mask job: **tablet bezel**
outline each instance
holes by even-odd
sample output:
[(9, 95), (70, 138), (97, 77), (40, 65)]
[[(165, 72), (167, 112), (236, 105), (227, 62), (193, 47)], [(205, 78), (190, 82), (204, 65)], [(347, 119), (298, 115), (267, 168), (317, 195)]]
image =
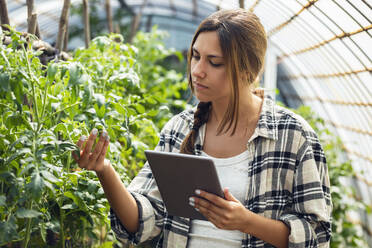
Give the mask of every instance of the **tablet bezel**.
[(203, 190), (217, 195), (223, 198), (224, 196), (223, 192), (214, 163), (211, 158), (204, 157), (193, 155), (177, 153), (146, 150), (145, 154), (160, 192), (160, 194), (166, 207), (167, 211), (170, 215), (202, 220), (207, 220), (204, 216), (189, 205), (189, 197), (196, 196), (195, 191), (197, 189)]

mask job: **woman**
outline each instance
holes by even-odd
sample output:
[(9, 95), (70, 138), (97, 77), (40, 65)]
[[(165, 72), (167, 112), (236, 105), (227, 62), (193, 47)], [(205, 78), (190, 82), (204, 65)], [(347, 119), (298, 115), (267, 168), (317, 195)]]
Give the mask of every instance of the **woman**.
[(147, 163), (126, 189), (108, 160), (104, 160), (109, 142), (107, 133), (103, 133), (92, 152), (92, 147), (98, 131), (94, 129), (88, 139), (79, 139), (78, 146), (83, 149), (78, 163), (80, 167), (96, 171), (111, 207), (111, 220), (112, 228), (119, 240), (136, 244), (149, 241), (156, 247), (328, 247), (331, 231), (330, 221), (331, 205), (328, 174), (324, 154), (315, 133), (302, 118), (283, 108), (276, 106), (269, 96), (261, 97), (254, 94), (252, 86), (262, 68), (266, 49), (267, 41), (264, 29), (255, 15), (247, 10), (238, 9), (219, 11), (206, 18), (197, 29), (190, 47), (188, 59), (188, 70), (189, 84), (195, 96), (200, 102), (195, 111), (185, 111), (173, 117), (165, 126), (160, 135), (160, 141), (155, 150), (177, 152), (213, 157), (221, 182), (225, 187), (225, 199), (199, 190), (196, 191), (196, 196), (190, 198), (190, 204), (203, 214), (209, 221), (192, 220), (168, 215), (166, 211), (153, 177)]

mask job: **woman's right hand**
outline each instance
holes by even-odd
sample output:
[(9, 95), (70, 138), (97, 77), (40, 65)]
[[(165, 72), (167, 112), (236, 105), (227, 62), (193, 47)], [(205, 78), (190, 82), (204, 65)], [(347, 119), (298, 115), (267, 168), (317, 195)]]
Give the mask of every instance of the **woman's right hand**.
[(92, 148), (98, 135), (98, 131), (95, 127), (91, 132), (88, 138), (83, 135), (76, 144), (80, 149), (80, 159), (74, 151), (73, 153), (73, 157), (78, 164), (80, 168), (82, 168), (95, 171), (97, 173), (101, 173), (106, 167), (110, 166), (110, 161), (105, 159), (106, 154), (109, 144), (109, 137), (107, 132), (103, 131), (93, 151)]

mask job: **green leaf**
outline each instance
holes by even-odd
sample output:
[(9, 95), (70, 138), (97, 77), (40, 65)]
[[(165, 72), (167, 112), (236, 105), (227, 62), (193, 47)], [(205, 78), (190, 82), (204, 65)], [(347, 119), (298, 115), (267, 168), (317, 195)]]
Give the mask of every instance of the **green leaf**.
[(74, 86), (72, 85), (76, 85), (80, 83), (81, 71), (80, 65), (77, 63), (71, 63), (69, 66), (69, 74), (70, 76), (68, 84)]
[(148, 111), (147, 114), (148, 116), (153, 117), (157, 115), (159, 111), (155, 109)]
[(21, 208), (17, 210), (16, 215), (19, 218), (35, 218), (42, 215), (43, 214), (39, 212), (31, 209), (27, 209)]
[(145, 111), (145, 107), (144, 109), (143, 105), (137, 103), (135, 106), (136, 109), (139, 114), (143, 114)]
[(28, 148), (22, 148), (20, 149), (15, 151), (15, 153), (9, 158), (8, 159), (6, 162), (8, 164), (12, 161), (20, 157), (21, 156), (25, 157), (26, 153), (27, 154), (31, 155), (31, 150)]
[(44, 180), (40, 175), (38, 172), (34, 172), (32, 177), (31, 180), (31, 182), (26, 185), (26, 187), (28, 191), (31, 195), (34, 200), (39, 200), (42, 194), (42, 193), (44, 186)]
[(76, 209), (77, 207), (77, 205), (75, 204), (67, 204), (63, 206), (62, 205), (62, 209)]
[(57, 181), (61, 181), (60, 180), (56, 178), (53, 174), (48, 171), (44, 170), (43, 170), (40, 172), (44, 178), (45, 179), (54, 183), (59, 182)]
[(41, 223), (39, 224), (40, 230), (40, 234), (44, 243), (46, 243), (46, 234), (47, 236), (46, 232), (47, 234), (46, 230), (46, 226), (45, 223)]
[(105, 100), (106, 102), (104, 95), (100, 94), (95, 94), (93, 95), (97, 102), (99, 107), (100, 107), (105, 104)]
[(0, 93), (1, 91), (8, 92), (10, 91), (10, 80), (9, 82), (10, 76), (8, 74), (4, 73), (0, 73)]
[(10, 242), (14, 239), (16, 239), (18, 238), (18, 234), (17, 230), (18, 226), (17, 226), (15, 217), (13, 216), (12, 216), (6, 221), (0, 221), (0, 231), (1, 229), (0, 236), (0, 244), (2, 244)]
[(59, 150), (66, 151), (79, 151), (79, 147), (75, 144), (67, 141), (66, 142), (62, 142), (58, 144)]
[(0, 195), (0, 206), (5, 206), (6, 204), (6, 196), (2, 195)]
[(13, 113), (15, 114), (8, 116), (8, 117), (5, 122), (5, 125), (9, 128), (15, 127), (21, 125), (19, 124), (23, 124), (24, 122), (22, 117), (21, 114), (17, 113)]
[(49, 81), (52, 82), (53, 82), (56, 74), (58, 70), (58, 67), (56, 63), (52, 62), (48, 64), (47, 75)]
[(68, 191), (64, 193), (65, 196), (73, 200), (74, 203), (81, 209), (85, 211), (88, 211), (88, 207), (87, 206), (83, 200), (83, 199), (76, 195), (72, 192), (70, 191)]
[(104, 243), (97, 247), (98, 248), (112, 248), (114, 244), (113, 243), (112, 241), (108, 241)]
[(105, 105), (103, 105), (98, 109), (97, 114), (97, 116), (100, 118), (104, 118), (104, 117), (106, 110)]

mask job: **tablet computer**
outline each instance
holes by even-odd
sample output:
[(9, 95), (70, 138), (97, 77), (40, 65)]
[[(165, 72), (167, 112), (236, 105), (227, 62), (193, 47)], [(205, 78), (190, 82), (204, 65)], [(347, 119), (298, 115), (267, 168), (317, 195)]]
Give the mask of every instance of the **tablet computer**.
[(221, 197), (224, 197), (223, 191), (212, 159), (205, 157), (178, 153), (151, 151), (146, 149), (145, 154), (164, 202), (167, 210), (170, 215), (184, 217), (194, 219), (207, 220), (204, 216), (189, 205), (189, 197), (196, 196), (195, 191), (197, 189), (203, 190), (217, 195)]

